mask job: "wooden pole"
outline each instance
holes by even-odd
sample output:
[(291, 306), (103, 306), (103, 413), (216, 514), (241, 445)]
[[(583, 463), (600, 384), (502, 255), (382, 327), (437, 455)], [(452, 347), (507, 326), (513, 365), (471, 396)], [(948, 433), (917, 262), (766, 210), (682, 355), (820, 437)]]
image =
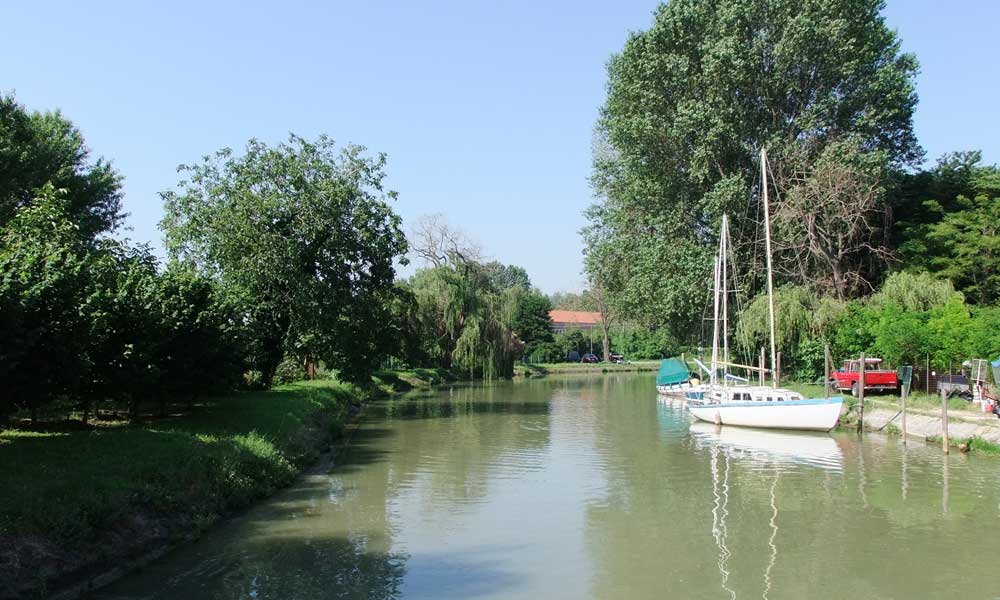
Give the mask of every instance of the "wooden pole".
[(781, 363), (782, 357), (781, 352), (776, 352), (776, 362), (774, 374), (774, 387), (780, 387), (781, 370)]
[(769, 311), (770, 346), (771, 356), (771, 363), (774, 374), (774, 386), (779, 387), (779, 373), (778, 360), (776, 351), (775, 330), (775, 311), (773, 295), (773, 285), (771, 239), (767, 177), (767, 160), (766, 149), (761, 148), (762, 195), (764, 212), (767, 277), (767, 288)]
[(947, 395), (946, 389), (942, 386), (941, 390), (942, 412), (942, 436), (943, 454), (949, 454), (948, 416)]
[(827, 343), (824, 349), (825, 366), (824, 367), (824, 398), (829, 400), (830, 394), (830, 376), (832, 364), (829, 346)]
[(925, 392), (929, 395), (930, 372), (929, 365), (929, 355), (927, 355), (925, 362), (925, 384), (926, 388)]
[[(901, 413), (902, 419), (901, 423), (902, 431), (902, 441), (905, 446), (907, 442), (907, 405), (906, 405), (908, 393), (910, 385), (904, 385), (901, 391)], [(911, 376), (910, 380), (912, 383), (912, 369), (910, 375)]]
[(760, 374), (760, 385), (763, 387), (765, 384), (765, 351), (762, 346), (760, 349), (759, 364)]
[(860, 358), (858, 388), (858, 396), (859, 416), (857, 428), (858, 433), (863, 433), (865, 387), (865, 369), (866, 361), (864, 352), (860, 352)]

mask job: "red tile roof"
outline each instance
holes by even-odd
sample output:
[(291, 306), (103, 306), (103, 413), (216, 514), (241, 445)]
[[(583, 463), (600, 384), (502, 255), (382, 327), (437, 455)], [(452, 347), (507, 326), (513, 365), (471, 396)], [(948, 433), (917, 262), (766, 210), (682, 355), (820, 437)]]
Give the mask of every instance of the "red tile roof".
[(596, 325), (602, 323), (601, 313), (596, 312), (558, 310), (550, 310), (549, 315), (554, 324)]

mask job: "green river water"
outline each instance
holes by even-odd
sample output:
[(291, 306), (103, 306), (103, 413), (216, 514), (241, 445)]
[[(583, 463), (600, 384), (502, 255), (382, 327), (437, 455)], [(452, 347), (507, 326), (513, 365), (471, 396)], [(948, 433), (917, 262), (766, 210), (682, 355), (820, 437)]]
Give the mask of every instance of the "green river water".
[(651, 375), (609, 374), (454, 387), (402, 396), (369, 405), (349, 445), (330, 472), (304, 477), (294, 486), (96, 595), (100, 598), (260, 599), (361, 598), (772, 598), (1000, 598), (1000, 458), (954, 454), (943, 458), (940, 448), (873, 434), (791, 434), (693, 424), (681, 405), (658, 400)]

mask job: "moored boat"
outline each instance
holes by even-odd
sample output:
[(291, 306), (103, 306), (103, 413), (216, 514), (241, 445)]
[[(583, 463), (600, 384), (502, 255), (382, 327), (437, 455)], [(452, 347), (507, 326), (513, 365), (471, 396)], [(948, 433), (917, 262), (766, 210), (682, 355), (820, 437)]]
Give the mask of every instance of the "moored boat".
[[(828, 431), (837, 425), (843, 404), (843, 397), (804, 398), (800, 393), (777, 386), (774, 301), (767, 183), (766, 152), (761, 151), (761, 159), (767, 274), (767, 293), (769, 308), (769, 325), (771, 360), (771, 372), (774, 376), (774, 387), (763, 386), (765, 371), (762, 357), (760, 367), (730, 363), (727, 326), (728, 322), (727, 261), (729, 257), (729, 233), (727, 216), (723, 214), (720, 232), (719, 249), (715, 260), (714, 285), (713, 347), (709, 383), (685, 392), (688, 409), (697, 419), (721, 425), (782, 429)], [(728, 371), (730, 366), (759, 372), (762, 385), (730, 385), (730, 379), (745, 379), (732, 376)], [(720, 361), (720, 332), (722, 339), (722, 356)]]
[(691, 391), (697, 384), (697, 380), (692, 381), (687, 367), (681, 359), (675, 357), (661, 360), (656, 382), (657, 392), (662, 396), (683, 399), (686, 392)]
[(724, 425), (765, 428), (823, 431), (829, 431), (838, 423), (844, 398), (838, 396), (827, 398), (805, 398), (799, 393), (781, 388), (754, 386), (738, 386), (726, 387), (713, 384), (702, 389), (687, 391), (688, 409), (691, 414), (702, 421)]

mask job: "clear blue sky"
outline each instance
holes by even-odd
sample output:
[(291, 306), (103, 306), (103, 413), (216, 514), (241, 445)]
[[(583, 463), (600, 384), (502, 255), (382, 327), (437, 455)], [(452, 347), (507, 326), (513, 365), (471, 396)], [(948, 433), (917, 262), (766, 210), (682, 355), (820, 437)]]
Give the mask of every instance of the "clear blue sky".
[[(291, 131), (309, 137), (326, 132), (339, 142), (351, 141), (388, 154), (390, 186), (401, 193), (396, 209), (405, 219), (439, 211), (480, 240), (489, 256), (526, 267), (535, 284), (548, 292), (581, 287), (579, 230), (585, 223), (581, 211), (592, 201), (588, 183), (592, 127), (604, 95), (606, 58), (621, 47), (629, 31), (648, 27), (655, 2), (648, 0), (609, 2), (371, 2), (210, 3), (206, 2), (13, 2), (5, 6), (0, 48), (0, 90), (14, 91), (21, 102), (34, 109), (60, 109), (81, 128), (95, 153), (111, 159), (124, 176), (131, 238), (159, 244), (160, 192), (176, 184), (175, 166), (226, 146), (240, 148), (250, 136), (274, 143)], [(999, 1), (892, 0), (887, 10), (888, 23), (900, 32), (905, 50), (917, 53), (921, 66), (916, 132), (930, 159), (950, 150), (982, 148), (987, 162), (1000, 162), (1000, 121), (995, 108), (1000, 97)]]

